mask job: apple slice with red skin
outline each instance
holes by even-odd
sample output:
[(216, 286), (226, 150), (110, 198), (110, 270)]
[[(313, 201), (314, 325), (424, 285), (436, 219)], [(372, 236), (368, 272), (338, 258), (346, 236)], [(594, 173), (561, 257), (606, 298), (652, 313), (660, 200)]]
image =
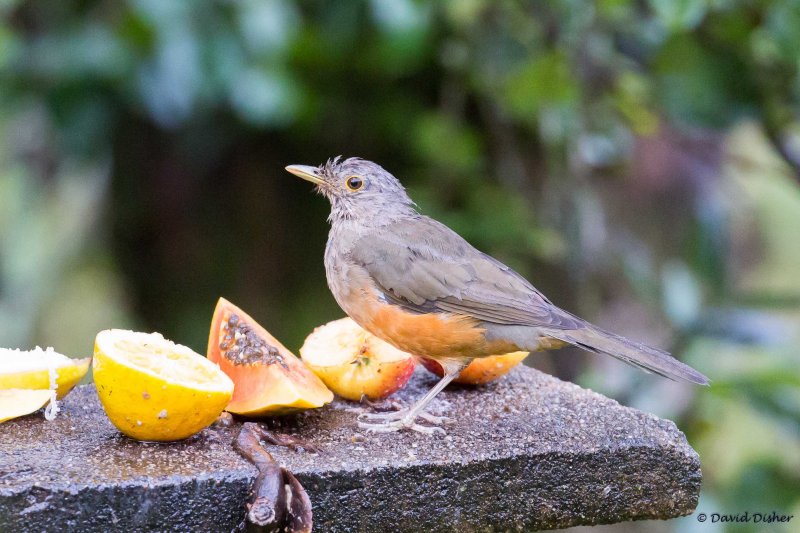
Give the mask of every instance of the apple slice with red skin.
[(307, 338), (299, 353), (303, 361), (328, 387), (341, 397), (358, 402), (364, 396), (371, 400), (383, 399), (400, 389), (409, 381), (416, 364), (415, 358), (376, 337), (362, 328), (350, 318), (342, 318), (328, 323), (315, 329)]
[[(529, 352), (519, 351), (501, 355), (496, 355), (475, 359), (452, 381), (455, 383), (473, 385), (479, 385), (488, 383), (506, 374), (515, 366), (521, 362), (528, 356)], [(425, 358), (421, 358), (421, 362), (424, 367), (431, 372), (441, 377), (445, 374), (441, 365), (436, 360)]]

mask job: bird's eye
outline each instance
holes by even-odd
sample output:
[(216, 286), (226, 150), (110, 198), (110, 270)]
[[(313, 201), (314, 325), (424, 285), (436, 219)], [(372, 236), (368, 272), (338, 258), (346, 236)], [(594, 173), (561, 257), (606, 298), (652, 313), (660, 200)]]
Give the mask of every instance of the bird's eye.
[(364, 182), (362, 178), (358, 176), (350, 176), (346, 181), (346, 185), (351, 191), (355, 191), (363, 187)]

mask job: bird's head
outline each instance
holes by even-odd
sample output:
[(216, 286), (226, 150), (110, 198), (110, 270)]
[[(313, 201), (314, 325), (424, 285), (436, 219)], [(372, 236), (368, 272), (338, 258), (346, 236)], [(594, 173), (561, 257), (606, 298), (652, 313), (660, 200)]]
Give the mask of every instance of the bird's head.
[(414, 211), (414, 206), (400, 182), (391, 174), (376, 163), (358, 158), (343, 159), (336, 157), (317, 167), (302, 165), (291, 165), (286, 167), (287, 171), (301, 178), (316, 184), (316, 189), (330, 201), (332, 206), (332, 218), (352, 218), (379, 213), (389, 214)]

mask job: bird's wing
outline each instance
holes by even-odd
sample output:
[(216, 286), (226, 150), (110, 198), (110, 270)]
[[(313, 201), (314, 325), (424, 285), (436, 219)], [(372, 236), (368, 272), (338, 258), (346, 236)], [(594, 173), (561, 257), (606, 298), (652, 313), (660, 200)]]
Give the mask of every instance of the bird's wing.
[(474, 248), (457, 234), (439, 222), (424, 216), (419, 216), (372, 229), (368, 234), (355, 241), (350, 253), (350, 259), (367, 270), (388, 301), (417, 313), (443, 312), (467, 315), (485, 322), (508, 325), (519, 325), (567, 329), (582, 327), (582, 321), (555, 306), (522, 277), (507, 266)]

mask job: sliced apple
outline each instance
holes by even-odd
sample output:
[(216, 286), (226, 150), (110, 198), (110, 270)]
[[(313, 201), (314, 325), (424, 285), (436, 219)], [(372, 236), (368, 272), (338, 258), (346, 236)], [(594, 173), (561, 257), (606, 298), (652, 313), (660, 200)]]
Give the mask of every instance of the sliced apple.
[[(504, 375), (521, 362), (528, 356), (529, 352), (519, 351), (506, 354), (490, 356), (473, 360), (453, 381), (454, 383), (474, 385), (478, 385), (488, 383)], [(423, 358), (421, 361), (425, 368), (440, 377), (444, 375), (444, 371), (441, 365), (436, 361), (432, 359)]]
[(343, 398), (358, 401), (364, 396), (373, 400), (385, 398), (403, 387), (409, 380), (416, 364), (414, 357), (394, 347), (363, 329), (350, 318), (342, 318), (328, 323), (315, 329), (307, 338), (300, 351), (301, 358), (309, 367), (330, 389)]
[(224, 298), (220, 298), (214, 313), (209, 336), (208, 359), (218, 364), (234, 383), (233, 397), (225, 409), (231, 413), (253, 417), (279, 415), (322, 406), (332, 401), (333, 395), (306, 365), (246, 313)]

